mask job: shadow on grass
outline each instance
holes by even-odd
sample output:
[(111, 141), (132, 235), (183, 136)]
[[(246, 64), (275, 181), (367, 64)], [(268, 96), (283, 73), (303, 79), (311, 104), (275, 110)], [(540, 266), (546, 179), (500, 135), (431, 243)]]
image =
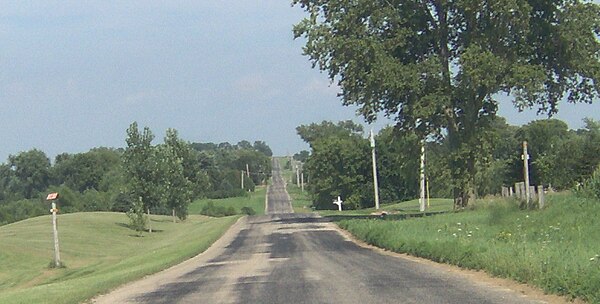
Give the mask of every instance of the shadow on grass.
[(363, 219), (384, 220), (388, 220), (393, 221), (432, 216), (440, 214), (451, 213), (454, 211), (437, 211), (435, 212), (415, 213), (393, 214), (379, 215), (361, 214), (342, 214), (326, 215), (320, 216), (315, 213), (297, 213), (277, 214), (253, 216), (249, 216), (250, 223), (259, 225), (262, 224), (274, 223), (287, 224), (303, 224), (318, 223), (337, 222), (345, 220)]
[(125, 223), (124, 223), (119, 222), (115, 223), (115, 225), (126, 228), (131, 229), (132, 229), (130, 225)]
[[(124, 223), (120, 222), (116, 222), (115, 225), (129, 229), (134, 230), (135, 230), (131, 225)], [(151, 233), (161, 233), (165, 231), (160, 229), (155, 229), (153, 228)], [(149, 233), (149, 229), (145, 229), (144, 232)], [(131, 236), (133, 236), (132, 234)]]
[(173, 221), (173, 219), (172, 218), (168, 219), (152, 219), (151, 217), (150, 221), (154, 222), (165, 223), (163, 222), (168, 222), (172, 223)]
[(441, 214), (449, 213), (453, 211), (438, 211), (436, 212), (414, 213), (391, 214), (379, 215), (346, 215), (342, 214), (338, 215), (328, 215), (323, 217), (329, 219), (333, 222), (338, 222), (343, 220), (364, 219), (389, 220), (393, 221), (410, 219), (413, 218), (418, 218), (432, 216)]

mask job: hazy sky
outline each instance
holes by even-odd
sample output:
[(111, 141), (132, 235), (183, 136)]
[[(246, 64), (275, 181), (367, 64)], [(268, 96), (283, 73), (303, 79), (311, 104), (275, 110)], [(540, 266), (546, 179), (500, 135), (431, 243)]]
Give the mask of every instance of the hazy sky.
[[(229, 142), (265, 140), (278, 156), (308, 148), (295, 133), (295, 126), (326, 120), (362, 119), (355, 117), (355, 108), (343, 107), (336, 96), (337, 88), (330, 85), (325, 75), (313, 70), (307, 58), (301, 55), (302, 41), (294, 41), (291, 29), (304, 15), (300, 8), (292, 6), (285, 0), (176, 1), (82, 1), (78, 0), (10, 1), (0, 0), (0, 124), (0, 162), (4, 162), (9, 155), (33, 148), (41, 149), (51, 157), (62, 152), (83, 152), (98, 146), (123, 147), (127, 128), (132, 121), (151, 128), (160, 141), (166, 128), (176, 128), (185, 140), (196, 142)], [(600, 118), (600, 104), (574, 107), (570, 105), (560, 108), (559, 118), (566, 120), (572, 128), (579, 128), (583, 117)], [(509, 123), (522, 124), (536, 118), (533, 113), (516, 113), (509, 104), (503, 104), (499, 113), (508, 118)], [(385, 119), (376, 125), (377, 129), (386, 123)]]

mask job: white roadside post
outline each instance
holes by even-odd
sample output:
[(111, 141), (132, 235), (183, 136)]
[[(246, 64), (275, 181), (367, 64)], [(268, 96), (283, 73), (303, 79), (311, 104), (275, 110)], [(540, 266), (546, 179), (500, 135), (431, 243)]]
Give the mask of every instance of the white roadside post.
[(299, 187), (300, 187), (300, 168), (299, 164), (297, 164), (295, 165), (296, 173), (296, 186)]
[(528, 146), (527, 141), (523, 141), (523, 152), (522, 159), (524, 162), (524, 173), (525, 191), (526, 203), (527, 207), (529, 207), (531, 194), (530, 193), (530, 188), (528, 161), (529, 161)]
[(57, 207), (56, 202), (58, 198), (58, 193), (50, 193), (49, 195), (48, 193), (46, 200), (51, 201), (52, 203), (52, 209), (51, 207), (50, 211), (52, 214), (53, 233), (54, 249), (55, 256), (54, 257), (54, 263), (57, 268), (61, 266), (59, 246), (58, 236), (57, 223), (57, 211), (58, 211)]
[(301, 191), (304, 192), (304, 180), (303, 165), (301, 167)]
[(339, 195), (337, 198), (337, 200), (333, 201), (333, 205), (334, 204), (338, 205), (338, 210), (341, 211), (342, 211), (342, 205), (343, 201), (341, 199)]
[(420, 212), (424, 212), (425, 210), (425, 157), (425, 145), (423, 141), (421, 145), (420, 167), (420, 196), (419, 200), (420, 206)]
[(376, 163), (376, 159), (375, 142), (373, 130), (371, 128), (370, 135), (370, 143), (372, 150), (372, 162), (373, 174), (374, 192), (375, 206), (376, 210), (379, 210), (379, 202), (378, 183), (377, 170)]

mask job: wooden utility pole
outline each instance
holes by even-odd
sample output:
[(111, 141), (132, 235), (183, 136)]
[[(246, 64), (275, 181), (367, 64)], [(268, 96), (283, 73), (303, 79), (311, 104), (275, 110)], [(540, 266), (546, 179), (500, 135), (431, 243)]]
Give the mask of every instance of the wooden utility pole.
[(380, 207), (379, 203), (378, 182), (377, 171), (376, 160), (375, 141), (374, 137), (373, 130), (371, 130), (370, 135), (370, 143), (372, 150), (372, 163), (373, 175), (374, 191), (375, 207), (377, 211)]
[(529, 161), (528, 146), (527, 141), (523, 141), (523, 153), (522, 157), (524, 164), (524, 172), (525, 192), (526, 204), (529, 208), (531, 194), (530, 191), (530, 187), (528, 161)]

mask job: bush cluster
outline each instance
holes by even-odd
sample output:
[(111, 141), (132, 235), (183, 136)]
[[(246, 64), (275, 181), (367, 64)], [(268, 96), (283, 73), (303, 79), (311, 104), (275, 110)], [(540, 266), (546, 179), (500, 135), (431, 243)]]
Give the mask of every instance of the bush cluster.
[(600, 167), (595, 170), (591, 177), (586, 180), (575, 188), (574, 192), (580, 197), (593, 199), (600, 200)]
[(204, 215), (205, 215), (213, 217), (220, 217), (229, 216), (237, 214), (236, 209), (231, 206), (227, 207), (223, 206), (216, 206), (213, 201), (209, 201), (202, 209), (200, 213)]

